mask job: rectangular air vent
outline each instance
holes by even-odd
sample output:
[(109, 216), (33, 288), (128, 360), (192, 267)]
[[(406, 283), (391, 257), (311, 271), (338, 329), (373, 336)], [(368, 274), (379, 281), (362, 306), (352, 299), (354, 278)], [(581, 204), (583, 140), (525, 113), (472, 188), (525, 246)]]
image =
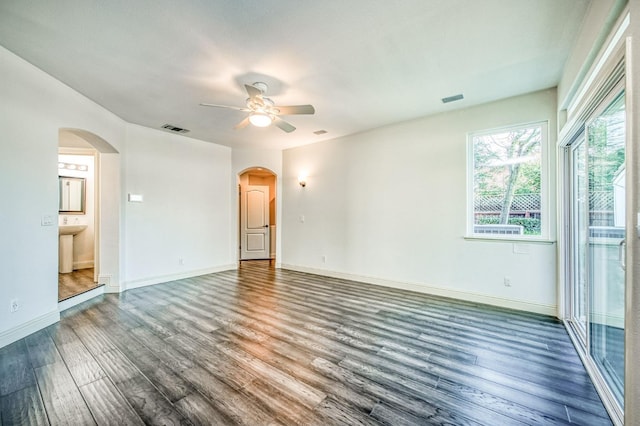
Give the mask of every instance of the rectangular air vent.
[(162, 126), (162, 128), (173, 132), (180, 133), (186, 133), (190, 131), (186, 129), (185, 129), (175, 126), (168, 124), (166, 124)]
[(442, 102), (445, 103), (453, 102), (456, 101), (464, 99), (463, 94), (458, 94), (456, 95), (451, 96), (443, 98), (442, 97)]
[(313, 132), (314, 134), (319, 135), (325, 134), (328, 132), (325, 130), (318, 130)]

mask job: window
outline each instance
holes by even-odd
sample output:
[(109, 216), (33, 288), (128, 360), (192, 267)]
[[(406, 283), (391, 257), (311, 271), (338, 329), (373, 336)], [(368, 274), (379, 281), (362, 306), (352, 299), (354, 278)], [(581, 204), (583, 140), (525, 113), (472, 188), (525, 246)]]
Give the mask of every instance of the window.
[(546, 196), (547, 192), (546, 163), (547, 135), (547, 122), (534, 123), (469, 134), (469, 206), (468, 235), (474, 237), (529, 239), (543, 239), (547, 237), (547, 224), (548, 218)]

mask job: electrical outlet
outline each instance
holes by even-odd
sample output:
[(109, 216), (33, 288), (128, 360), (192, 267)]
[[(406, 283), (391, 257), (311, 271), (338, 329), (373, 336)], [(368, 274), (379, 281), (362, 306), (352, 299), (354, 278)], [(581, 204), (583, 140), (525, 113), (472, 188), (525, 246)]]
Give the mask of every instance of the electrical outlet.
[(322, 263), (326, 263), (327, 258), (326, 257), (324, 254), (322, 257)]
[(511, 287), (512, 285), (511, 278), (509, 277), (504, 277), (504, 286), (507, 287)]
[(14, 313), (14, 312), (18, 311), (19, 307), (19, 303), (17, 299), (13, 299), (10, 303), (10, 312)]
[(184, 260), (183, 258), (179, 258), (178, 261), (179, 265), (184, 265)]

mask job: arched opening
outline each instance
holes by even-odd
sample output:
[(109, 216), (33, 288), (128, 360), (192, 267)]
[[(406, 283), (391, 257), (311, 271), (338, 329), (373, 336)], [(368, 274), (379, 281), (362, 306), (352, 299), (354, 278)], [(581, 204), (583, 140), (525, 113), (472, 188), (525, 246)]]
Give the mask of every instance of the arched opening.
[(114, 147), (101, 137), (88, 131), (79, 129), (60, 129), (58, 149), (59, 191), (60, 204), (59, 209), (59, 263), (58, 286), (59, 302), (65, 301), (65, 307), (73, 306), (72, 300), (80, 302), (96, 293), (119, 291), (117, 276), (119, 261), (119, 153)]
[(264, 167), (253, 167), (244, 170), (238, 174), (239, 212), (238, 222), (239, 226), (238, 232), (239, 250), (238, 258), (240, 261), (267, 260), (274, 263), (276, 255), (276, 240), (277, 214), (276, 209), (277, 201), (277, 174)]

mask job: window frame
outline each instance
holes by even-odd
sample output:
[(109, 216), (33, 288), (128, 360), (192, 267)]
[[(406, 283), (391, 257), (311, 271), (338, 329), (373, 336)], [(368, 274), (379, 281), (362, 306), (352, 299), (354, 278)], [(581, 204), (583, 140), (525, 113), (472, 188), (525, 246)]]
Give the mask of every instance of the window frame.
[[(503, 126), (470, 132), (467, 133), (466, 153), (467, 157), (466, 171), (467, 175), (467, 207), (465, 239), (528, 242), (540, 242), (547, 243), (551, 242), (549, 238), (550, 219), (550, 171), (549, 120), (540, 120), (523, 123)], [(474, 233), (475, 210), (474, 173), (475, 169), (473, 137), (483, 136), (538, 126), (541, 128), (541, 139), (540, 143), (541, 159), (540, 181), (541, 191), (540, 209), (541, 231), (540, 235), (529, 235)]]

